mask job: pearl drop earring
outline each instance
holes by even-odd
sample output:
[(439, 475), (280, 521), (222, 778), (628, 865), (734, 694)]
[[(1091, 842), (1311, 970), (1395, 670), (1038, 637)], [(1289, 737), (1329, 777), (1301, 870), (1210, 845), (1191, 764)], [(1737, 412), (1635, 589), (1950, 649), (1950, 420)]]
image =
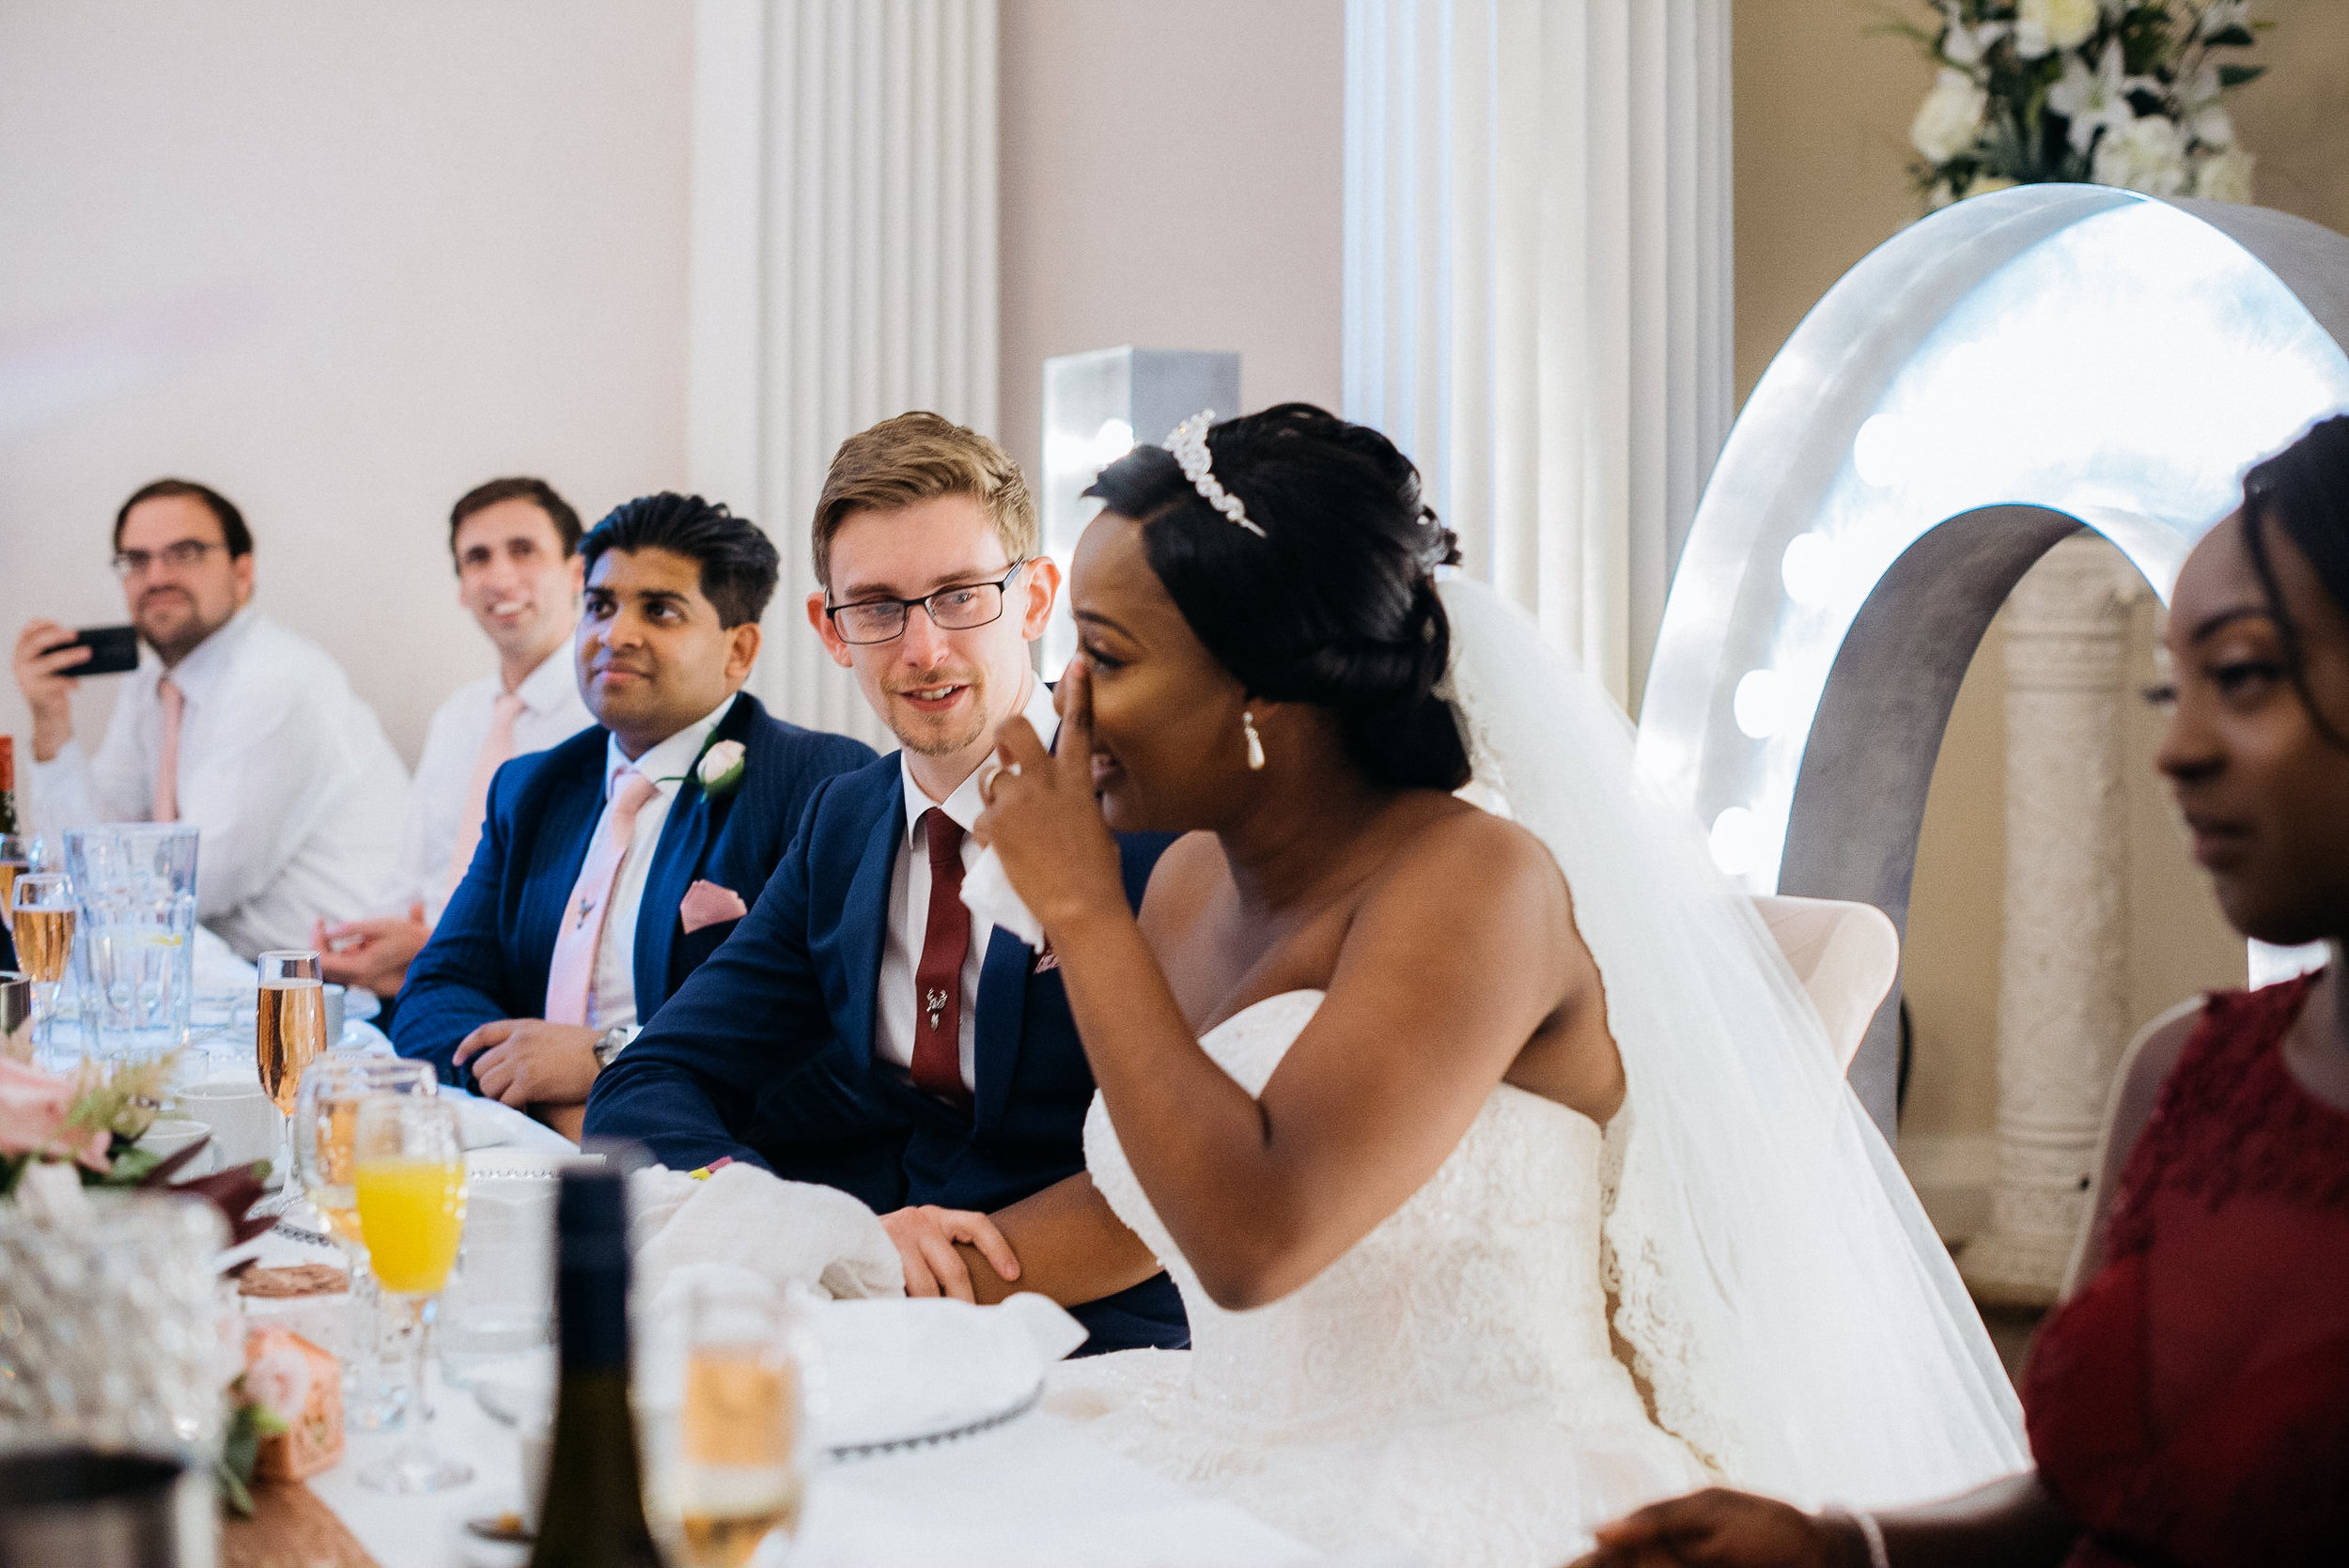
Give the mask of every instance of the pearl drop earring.
[(1263, 769), (1265, 764), (1265, 754), (1260, 737), (1252, 722), (1252, 711), (1243, 710), (1242, 724), (1247, 748), (1247, 766), (1252, 771)]

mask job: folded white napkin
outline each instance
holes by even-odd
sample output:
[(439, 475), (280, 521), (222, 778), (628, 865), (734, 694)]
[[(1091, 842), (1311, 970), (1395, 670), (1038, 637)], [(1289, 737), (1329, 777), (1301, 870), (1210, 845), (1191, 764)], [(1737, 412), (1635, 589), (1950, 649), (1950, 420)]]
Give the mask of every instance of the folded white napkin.
[(737, 1162), (699, 1180), (659, 1167), (631, 1175), (631, 1236), (638, 1290), (657, 1299), (671, 1271), (684, 1265), (722, 1265), (757, 1274), (778, 1289), (806, 1288), (836, 1299), (903, 1296), (903, 1273), (898, 1252), (871, 1210), (852, 1197), (830, 1187), (784, 1181), (758, 1167)]
[(999, 925), (1033, 950), (1043, 951), (1044, 932), (1039, 921), (1031, 913), (1013, 888), (993, 847), (987, 847), (964, 877), (960, 897), (973, 917), (975, 930), (983, 931)]

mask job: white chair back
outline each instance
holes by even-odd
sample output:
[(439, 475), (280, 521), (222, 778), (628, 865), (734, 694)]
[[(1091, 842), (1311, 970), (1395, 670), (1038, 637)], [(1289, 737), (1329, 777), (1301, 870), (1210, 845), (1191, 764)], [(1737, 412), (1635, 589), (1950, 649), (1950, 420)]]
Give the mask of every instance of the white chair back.
[(1900, 964), (1900, 939), (1894, 924), (1883, 911), (1866, 903), (1781, 895), (1758, 895), (1752, 901), (1822, 1017), (1841, 1066), (1847, 1071), (1875, 1013), (1893, 985)]

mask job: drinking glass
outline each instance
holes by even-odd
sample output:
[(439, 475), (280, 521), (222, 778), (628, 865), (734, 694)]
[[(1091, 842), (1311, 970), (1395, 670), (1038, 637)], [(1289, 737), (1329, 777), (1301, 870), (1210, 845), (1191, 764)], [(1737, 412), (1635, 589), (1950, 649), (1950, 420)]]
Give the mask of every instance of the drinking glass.
[(14, 833), (0, 833), (0, 926), (12, 928), (12, 898), (14, 882), (19, 876), (39, 868), (41, 846), (39, 838)]
[(435, 1300), (447, 1281), (462, 1236), (466, 1193), (459, 1120), (454, 1103), (435, 1094), (372, 1093), (361, 1099), (355, 1124), (353, 1184), (362, 1236), (381, 1289), (397, 1296), (408, 1315), (411, 1343), (408, 1434), (394, 1456), (359, 1473), (361, 1483), (376, 1490), (398, 1493), (432, 1492), (466, 1483), (473, 1478), (471, 1467), (436, 1453), (428, 1442), (429, 1413), (425, 1388), (428, 1343)]
[(292, 1125), (295, 1169), (329, 1235), (344, 1249), (348, 1260), (354, 1327), (346, 1376), (346, 1424), (362, 1429), (385, 1429), (404, 1420), (406, 1388), (388, 1384), (383, 1375), (386, 1304), (371, 1268), (358, 1217), (355, 1180), (357, 1119), (361, 1102), (369, 1094), (437, 1094), (438, 1082), (428, 1063), (331, 1051), (312, 1063), (303, 1077)]
[(64, 835), (65, 869), (72, 879), (80, 913), (75, 959), (84, 1048), (89, 1055), (105, 1061), (151, 1060), (187, 1046), (193, 996), (199, 829), (188, 824), (122, 824), (72, 830)]
[(58, 992), (72, 953), (77, 911), (70, 878), (62, 873), (28, 872), (14, 877), (12, 892), (12, 932), (20, 970), (33, 980), (34, 1038), (37, 1049), (50, 1047)]
[(322, 985), (318, 953), (307, 949), (261, 952), (257, 961), (258, 975), (256, 1031), (256, 1057), (261, 1086), (286, 1118), (274, 1171), (280, 1186), (279, 1197), (260, 1212), (282, 1214), (293, 1205), (298, 1188), (293, 1178), (293, 1122), (301, 1083), (309, 1063), (326, 1050)]
[(778, 1298), (696, 1289), (687, 1303), (684, 1373), (669, 1499), (677, 1514), (679, 1537), (674, 1544), (678, 1560), (693, 1568), (743, 1568), (771, 1530), (797, 1533), (804, 1489), (807, 1429), (802, 1375), (805, 1332), (799, 1309)]

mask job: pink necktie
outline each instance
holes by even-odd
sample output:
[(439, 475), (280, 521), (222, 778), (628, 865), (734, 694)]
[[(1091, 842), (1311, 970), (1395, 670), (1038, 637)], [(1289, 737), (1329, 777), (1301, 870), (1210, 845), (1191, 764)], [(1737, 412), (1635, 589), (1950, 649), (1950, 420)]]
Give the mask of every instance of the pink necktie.
[(484, 827), (488, 791), (496, 769), (515, 754), (515, 722), (524, 705), (518, 693), (501, 692), (494, 698), (492, 721), (478, 754), (468, 790), (448, 869), (447, 883), (452, 893), (467, 874)]
[(658, 791), (652, 781), (631, 768), (614, 775), (609, 800), (589, 851), (566, 907), (551, 961), (544, 1017), (549, 1022), (584, 1026), (599, 942), (614, 885), (631, 839), (634, 822), (642, 808)]
[(154, 792), (152, 820), (161, 824), (178, 821), (177, 779), (185, 695), (168, 676), (159, 679), (155, 691), (162, 709), (162, 734)]

